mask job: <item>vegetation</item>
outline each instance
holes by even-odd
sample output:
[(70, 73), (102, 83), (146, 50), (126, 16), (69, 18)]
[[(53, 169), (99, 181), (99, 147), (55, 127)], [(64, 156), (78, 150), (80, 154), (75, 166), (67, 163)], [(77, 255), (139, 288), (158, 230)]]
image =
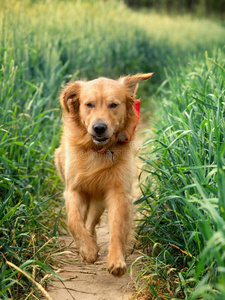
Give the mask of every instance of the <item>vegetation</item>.
[[(140, 91), (144, 106), (149, 106), (149, 94), (157, 92), (157, 88), (165, 78), (164, 69), (188, 63), (192, 56), (199, 57), (206, 49), (211, 56), (215, 47), (222, 47), (225, 29), (212, 21), (203, 19), (199, 20), (186, 16), (172, 18), (151, 12), (135, 12), (127, 8), (122, 2), (84, 1), (28, 1), (0, 0), (0, 146), (0, 287), (0, 299), (23, 299), (31, 297), (40, 297), (37, 282), (43, 284), (49, 274), (54, 274), (52, 267), (56, 260), (55, 252), (58, 245), (54, 238), (57, 234), (59, 224), (64, 225), (61, 216), (63, 212), (63, 201), (60, 193), (61, 187), (53, 165), (53, 154), (60, 138), (60, 111), (58, 101), (58, 95), (62, 85), (71, 79), (82, 78), (92, 79), (97, 76), (107, 76), (116, 78), (124, 74), (154, 71), (155, 75), (152, 84), (145, 84)], [(161, 90), (170, 91), (162, 85)]]
[(174, 1), (168, 0), (124, 0), (127, 5), (133, 7), (145, 7), (157, 10), (158, 11), (166, 11), (170, 13), (172, 12), (175, 13), (188, 13), (186, 12), (193, 13), (203, 15), (219, 15), (224, 16), (225, 10), (225, 4), (224, 0), (219, 0), (215, 1), (211, 0), (172, 0)]
[[(145, 156), (141, 156), (145, 162), (143, 188), (144, 197), (136, 202), (142, 203), (140, 210), (142, 217), (139, 227), (139, 234), (141, 238), (141, 243), (145, 250), (144, 261), (138, 262), (143, 267), (139, 283), (147, 287), (148, 293), (155, 299), (164, 296), (165, 299), (224, 299), (225, 295), (225, 258), (224, 254), (225, 246), (225, 191), (224, 187), (225, 179), (225, 142), (225, 124), (224, 120), (225, 106), (224, 98), (225, 86), (224, 78), (225, 68), (225, 53), (218, 51), (211, 60), (206, 53), (205, 62), (194, 61), (187, 67), (168, 72), (166, 82), (160, 87), (160, 94), (157, 99), (162, 107), (158, 111), (158, 120), (155, 126), (155, 136), (146, 142)], [(169, 285), (165, 285), (165, 280), (169, 281)]]

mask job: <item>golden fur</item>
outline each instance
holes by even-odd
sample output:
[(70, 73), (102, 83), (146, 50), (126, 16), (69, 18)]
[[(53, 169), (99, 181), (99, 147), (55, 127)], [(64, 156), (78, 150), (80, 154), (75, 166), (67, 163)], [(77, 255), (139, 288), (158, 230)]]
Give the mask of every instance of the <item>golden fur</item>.
[[(90, 81), (77, 81), (68, 84), (61, 93), (60, 101), (63, 109), (63, 131), (60, 147), (55, 150), (55, 162), (60, 175), (65, 184), (64, 199), (65, 197), (68, 220), (68, 225), (80, 253), (87, 262), (93, 263), (98, 259), (99, 248), (95, 240), (95, 227), (98, 223), (104, 210), (108, 210), (110, 233), (110, 239), (107, 263), (109, 272), (115, 276), (121, 276), (126, 272), (125, 249), (131, 228), (132, 218), (132, 199), (131, 195), (132, 183), (132, 170), (134, 163), (134, 150), (131, 142), (134, 138), (134, 129), (137, 122), (137, 114), (134, 108), (135, 94), (139, 82), (151, 77), (153, 73), (123, 77), (117, 80), (113, 80), (106, 78), (100, 78)], [(121, 134), (126, 137), (126, 142), (118, 142)]]

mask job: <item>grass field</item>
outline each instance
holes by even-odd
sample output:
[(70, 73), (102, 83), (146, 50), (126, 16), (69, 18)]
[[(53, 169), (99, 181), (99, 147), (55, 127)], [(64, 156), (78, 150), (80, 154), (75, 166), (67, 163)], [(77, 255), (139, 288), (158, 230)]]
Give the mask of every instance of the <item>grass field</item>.
[[(187, 158), (196, 162), (198, 167), (195, 171), (190, 168), (184, 178), (175, 172), (173, 177), (168, 181), (167, 192), (172, 195), (174, 191), (171, 181), (175, 182), (179, 190), (184, 189), (181, 199), (174, 202), (170, 224), (184, 206), (190, 214), (191, 226), (196, 223), (195, 218), (199, 218), (199, 210), (207, 221), (207, 226), (213, 230), (217, 223), (206, 213), (205, 202), (200, 200), (210, 197), (214, 199), (210, 202), (219, 219), (223, 218), (223, 212), (217, 211), (216, 188), (211, 183), (215, 177), (217, 185), (222, 186), (223, 172), (221, 155), (215, 155), (214, 145), (201, 156), (205, 158), (210, 157), (209, 165), (214, 165), (213, 170), (206, 166), (203, 170), (195, 151), (203, 151), (202, 143), (222, 145), (223, 137), (220, 128), (222, 128), (223, 101), (215, 100), (224, 90), (219, 72), (223, 72), (223, 58), (213, 57), (222, 67), (218, 67), (212, 61), (206, 60), (205, 66), (202, 62), (206, 49), (210, 58), (215, 48), (222, 48), (224, 43), (225, 29), (221, 25), (206, 19), (198, 20), (191, 16), (173, 16), (161, 15), (151, 12), (136, 12), (128, 9), (122, 2), (84, 1), (12, 1), (0, 0), (0, 156), (0, 299), (27, 299), (34, 297), (40, 298), (41, 293), (38, 288), (38, 282), (44, 285), (48, 275), (53, 273), (51, 266), (59, 259), (56, 253), (58, 245), (54, 238), (58, 233), (59, 224), (64, 227), (63, 214), (62, 188), (53, 164), (53, 152), (59, 141), (60, 133), (60, 114), (58, 95), (63, 84), (71, 79), (82, 78), (92, 79), (97, 76), (107, 76), (116, 78), (124, 74), (133, 74), (137, 72), (155, 72), (152, 84), (143, 84), (139, 94), (143, 100), (143, 112), (147, 108), (152, 111), (152, 100), (157, 106), (166, 103), (171, 110), (169, 114), (157, 113), (158, 118), (163, 124), (157, 133), (161, 135), (165, 130), (174, 140), (168, 142), (163, 134), (159, 144), (163, 159), (170, 160), (172, 147), (176, 147), (178, 141), (185, 143), (185, 137), (189, 141), (192, 137), (201, 139), (201, 149), (194, 148)], [(212, 282), (210, 286), (220, 290), (218, 278), (223, 275), (222, 266), (217, 263), (225, 258), (217, 256), (218, 262), (210, 258), (215, 276), (203, 271), (210, 264), (202, 265), (200, 254), (207, 255), (206, 241), (210, 240), (210, 234), (204, 241), (198, 227), (193, 232), (190, 228), (191, 240), (197, 244), (198, 251), (186, 241), (185, 247), (171, 238), (170, 242), (179, 253), (179, 248), (189, 253), (193, 258), (184, 263), (177, 253), (171, 252), (177, 262), (186, 269), (188, 264), (193, 264), (191, 275), (178, 272), (184, 279), (193, 278), (193, 282), (187, 286), (187, 294), (195, 288), (197, 280), (203, 284), (207, 274)], [(165, 223), (166, 210), (159, 212), (168, 205), (162, 198), (154, 198), (153, 204), (145, 203), (146, 211), (155, 210), (159, 202), (165, 203), (155, 214), (146, 215), (149, 220), (147, 228), (151, 233), (153, 216), (157, 217), (158, 224)], [(166, 122), (174, 122), (173, 118), (181, 118), (177, 123), (183, 124), (182, 113), (193, 114), (194, 110), (196, 119), (189, 118), (190, 122), (199, 123), (201, 131), (195, 134), (190, 132), (190, 124), (182, 129)], [(156, 239), (142, 232), (145, 219), (139, 225), (144, 249), (149, 249), (149, 241)], [(167, 195), (154, 178), (155, 197), (163, 197)], [(165, 164), (159, 154), (151, 155), (151, 162), (163, 161), (158, 170), (163, 169)], [(152, 177), (148, 176), (143, 191), (146, 196), (151, 193), (149, 185)], [(167, 169), (176, 171), (181, 162), (176, 161)], [(198, 91), (190, 103), (188, 96), (193, 89)], [(206, 106), (200, 104), (207, 93), (215, 95), (207, 97)], [(196, 182), (191, 182), (188, 178), (196, 172)], [(180, 231), (182, 227), (180, 220), (176, 220)], [(195, 197), (188, 201), (192, 190)], [(214, 134), (209, 133), (212, 128), (216, 128)], [(213, 90), (217, 83), (218, 92)], [(169, 79), (164, 75), (167, 69)], [(206, 116), (203, 121), (199, 116)], [(181, 164), (186, 164), (184, 157)], [(194, 258), (199, 264), (194, 265)], [(180, 170), (186, 172), (181, 165)], [(220, 233), (220, 227), (215, 229)], [(205, 184), (209, 190), (205, 191)]]
[(225, 155), (225, 124), (224, 120), (225, 106), (224, 98), (225, 86), (224, 78), (225, 72), (225, 52), (218, 51), (211, 59), (207, 54), (204, 61), (194, 61), (188, 66), (168, 73), (166, 85), (161, 89), (158, 99), (162, 107), (157, 111), (158, 121), (155, 125), (155, 134), (144, 144), (145, 154), (141, 157), (145, 162), (143, 174), (143, 198), (138, 200), (143, 205), (139, 208), (143, 218), (139, 224), (139, 234), (145, 254), (136, 262), (143, 267), (139, 280), (139, 292), (147, 287), (149, 297), (171, 299), (225, 299), (225, 258), (224, 254), (225, 246), (225, 163), (224, 159)]

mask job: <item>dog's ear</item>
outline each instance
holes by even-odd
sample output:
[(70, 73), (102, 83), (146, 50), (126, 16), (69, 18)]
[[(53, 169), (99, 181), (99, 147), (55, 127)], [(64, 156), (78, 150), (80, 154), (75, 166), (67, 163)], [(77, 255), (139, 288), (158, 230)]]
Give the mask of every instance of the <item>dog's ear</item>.
[(136, 92), (138, 87), (138, 83), (145, 80), (149, 79), (153, 74), (154, 73), (145, 73), (147, 74), (143, 74), (129, 75), (128, 76), (119, 78), (119, 82), (125, 85), (130, 96), (135, 97)]
[(70, 112), (71, 108), (76, 106), (79, 105), (79, 98), (81, 86), (81, 82), (77, 81), (77, 82), (68, 83), (64, 89), (62, 91), (60, 97), (60, 101), (62, 108), (66, 110), (68, 112)]

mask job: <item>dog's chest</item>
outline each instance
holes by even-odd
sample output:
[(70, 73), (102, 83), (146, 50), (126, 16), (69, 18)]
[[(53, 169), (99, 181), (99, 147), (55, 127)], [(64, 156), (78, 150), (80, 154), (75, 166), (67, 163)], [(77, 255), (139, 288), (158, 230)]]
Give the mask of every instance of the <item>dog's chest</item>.
[(79, 155), (74, 156), (70, 158), (68, 165), (68, 170), (69, 180), (72, 184), (75, 189), (78, 189), (88, 193), (94, 194), (95, 193), (97, 194), (101, 193), (112, 184), (117, 176), (117, 168), (115, 164), (110, 161), (107, 155), (99, 153), (91, 153), (87, 155), (86, 153), (79, 153)]
[(113, 160), (108, 156), (107, 152), (101, 153), (93, 151), (72, 151), (71, 153), (71, 148), (67, 148), (66, 168), (67, 179), (68, 185), (73, 186), (74, 189), (80, 190), (84, 192), (89, 194), (98, 196), (104, 194), (107, 190), (111, 189), (116, 185), (121, 184), (130, 187), (130, 183), (132, 180), (132, 164), (133, 152), (131, 151), (112, 149), (113, 153)]

